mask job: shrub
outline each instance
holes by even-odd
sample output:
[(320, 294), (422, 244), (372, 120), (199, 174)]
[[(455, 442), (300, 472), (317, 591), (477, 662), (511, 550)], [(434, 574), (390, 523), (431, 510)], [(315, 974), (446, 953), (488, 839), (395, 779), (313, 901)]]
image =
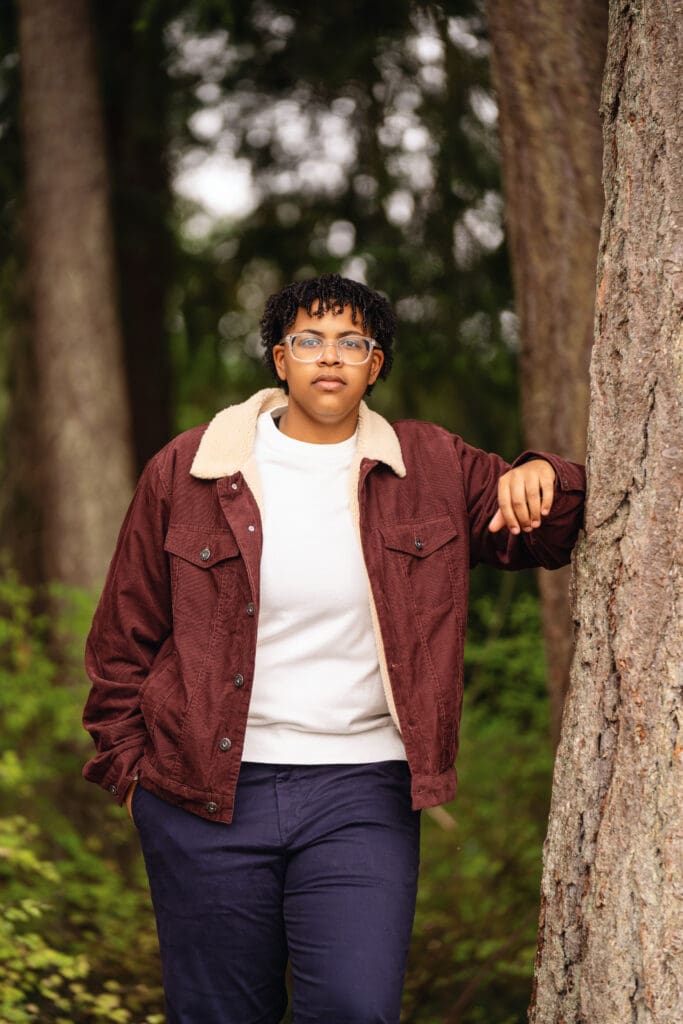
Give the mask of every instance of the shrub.
[[(156, 941), (145, 876), (129, 818), (81, 778), (81, 765), (90, 753), (90, 741), (79, 725), (88, 686), (80, 655), (93, 601), (81, 592), (54, 587), (45, 592), (32, 591), (8, 572), (0, 580), (0, 800), (0, 875), (3, 887), (3, 906), (0, 921), (0, 1019), (8, 1024), (104, 1022), (157, 1024), (163, 1020)], [(49, 615), (44, 607), (59, 608), (59, 618)]]

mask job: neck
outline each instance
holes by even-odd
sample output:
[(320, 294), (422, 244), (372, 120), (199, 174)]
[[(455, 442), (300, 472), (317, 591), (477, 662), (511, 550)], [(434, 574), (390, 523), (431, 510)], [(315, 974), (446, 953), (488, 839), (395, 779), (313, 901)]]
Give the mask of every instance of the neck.
[(281, 432), (293, 439), (314, 444), (331, 444), (340, 443), (350, 438), (355, 433), (358, 421), (358, 409), (354, 409), (350, 414), (338, 421), (321, 421), (312, 419), (291, 402), (281, 416), (278, 425)]

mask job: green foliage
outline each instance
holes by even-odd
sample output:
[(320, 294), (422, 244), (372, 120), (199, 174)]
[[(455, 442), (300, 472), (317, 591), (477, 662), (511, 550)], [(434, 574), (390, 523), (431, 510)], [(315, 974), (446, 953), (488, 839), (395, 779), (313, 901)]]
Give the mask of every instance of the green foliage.
[(90, 741), (78, 726), (87, 688), (80, 665), (83, 636), (93, 603), (88, 595), (58, 586), (36, 593), (8, 573), (0, 577), (0, 759), (0, 879), (3, 895), (0, 923), (0, 1020), (13, 1024), (87, 1024), (108, 1021), (124, 1024), (162, 1024), (161, 998), (154, 926), (143, 872), (129, 818), (80, 779), (80, 768), (90, 751)]
[(513, 576), (503, 574), (497, 602), (486, 594), (473, 602), (466, 658), (466, 696), (458, 768), (460, 793), (449, 809), (456, 825), (449, 831), (428, 815), (423, 815), (422, 865), (416, 919), (405, 989), (403, 1023), (410, 1024), (519, 1024), (526, 1020), (535, 952), (542, 845), (545, 830), (552, 762), (537, 598), (523, 589)]

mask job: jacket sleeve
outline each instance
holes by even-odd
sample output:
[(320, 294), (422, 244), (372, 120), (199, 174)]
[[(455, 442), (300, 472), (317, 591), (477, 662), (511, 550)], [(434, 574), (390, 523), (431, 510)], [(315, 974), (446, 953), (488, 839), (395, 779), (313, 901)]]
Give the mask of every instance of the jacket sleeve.
[[(582, 526), (586, 483), (584, 467), (553, 454), (537, 451), (525, 451), (510, 465), (498, 455), (475, 448), (456, 438), (463, 472), (465, 495), (470, 526), (470, 566), (483, 562), (499, 568), (512, 570), (539, 566), (552, 569), (568, 564), (575, 541)], [(488, 526), (498, 507), (498, 480), (509, 469), (536, 458), (546, 459), (555, 469), (554, 496), (550, 513), (544, 517), (540, 526), (529, 533), (512, 534), (506, 527), (495, 533), (489, 531)]]
[(144, 469), (123, 522), (104, 586), (86, 643), (85, 667), (92, 684), (83, 713), (83, 725), (93, 738), (97, 753), (83, 768), (84, 777), (108, 790), (121, 804), (130, 783), (135, 779), (146, 738), (146, 729), (139, 705), (139, 691), (163, 643), (171, 635), (172, 621), (169, 571), (164, 546), (170, 508), (170, 502), (154, 456)]

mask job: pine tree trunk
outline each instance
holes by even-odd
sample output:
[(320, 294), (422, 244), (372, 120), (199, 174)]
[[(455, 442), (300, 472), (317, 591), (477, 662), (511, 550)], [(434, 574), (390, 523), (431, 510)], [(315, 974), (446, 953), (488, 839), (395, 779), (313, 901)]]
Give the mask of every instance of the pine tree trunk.
[(33, 470), (42, 482), (44, 567), (48, 579), (95, 587), (101, 583), (130, 494), (132, 473), (129, 415), (124, 386), (122, 351), (115, 296), (106, 165), (87, 0), (20, 0), (19, 29), (22, 82), (22, 127), (25, 159), (28, 267), (37, 369), (37, 415), (40, 440)]
[[(588, 368), (593, 335), (595, 272), (603, 199), (600, 177), (602, 143), (599, 116), (599, 99), (606, 43), (607, 13), (605, 0), (578, 0), (570, 5), (547, 0), (489, 0), (488, 19), (492, 48), (492, 69), (498, 97), (506, 219), (521, 338), (520, 367), (524, 433), (529, 447), (556, 452), (578, 461), (584, 460), (588, 407)], [(553, 738), (557, 745), (572, 650), (572, 635), (568, 596), (569, 571), (551, 572), (539, 571)]]
[(577, 644), (556, 767), (544, 868), (535, 991), (530, 1012), (531, 1024), (679, 1024), (683, 1017), (683, 735), (682, 524), (683, 476), (682, 329), (683, 131), (680, 108), (683, 73), (683, 4), (678, 0), (626, 3), (612, 1), (602, 102), (605, 204), (600, 245), (588, 447), (589, 493), (585, 536), (575, 552), (575, 612)]

